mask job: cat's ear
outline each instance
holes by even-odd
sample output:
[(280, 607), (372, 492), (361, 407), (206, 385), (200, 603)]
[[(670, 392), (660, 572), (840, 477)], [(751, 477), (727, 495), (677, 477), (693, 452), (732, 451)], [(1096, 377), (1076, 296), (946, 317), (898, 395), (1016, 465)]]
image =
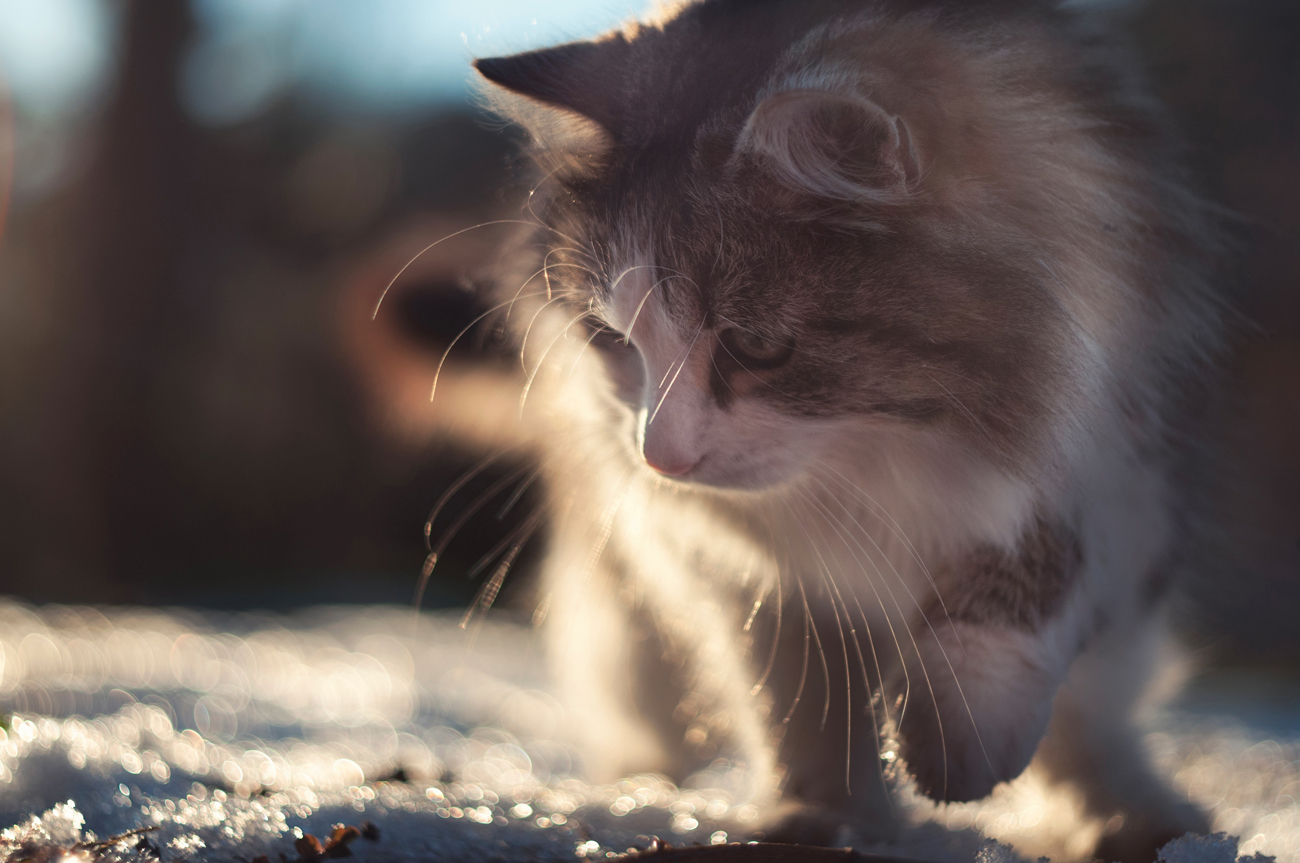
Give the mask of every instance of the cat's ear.
[(818, 198), (847, 202), (900, 203), (916, 190), (920, 173), (918, 153), (906, 122), (866, 98), (814, 90), (787, 90), (764, 99), (750, 115), (737, 142), (737, 152), (756, 156), (785, 186)]
[(620, 94), (629, 45), (622, 33), (596, 41), (575, 42), (544, 49), (501, 57), (476, 59), (472, 65), (488, 80), (512, 92), (542, 103), (578, 114), (595, 122), (616, 138), (622, 109)]

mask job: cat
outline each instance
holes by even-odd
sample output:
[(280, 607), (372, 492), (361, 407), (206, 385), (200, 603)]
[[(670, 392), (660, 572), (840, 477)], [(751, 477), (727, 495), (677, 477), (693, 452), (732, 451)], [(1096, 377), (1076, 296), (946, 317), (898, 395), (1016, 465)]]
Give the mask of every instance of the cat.
[(978, 800), (1035, 762), (1051, 780), (1074, 785), (1091, 814), (1110, 824), (1094, 852), (1107, 860), (1150, 860), (1161, 843), (1207, 823), (1148, 769), (1128, 714), (1143, 689), (1166, 595), (1190, 562), (1199, 523), (1195, 471), (1225, 340), (1225, 307), (1217, 287), (1224, 247), (1215, 210), (1194, 192), (1180, 165), (1180, 146), (1125, 47), (1087, 14), (1043, 0), (692, 0), (598, 39), (474, 62), (494, 111), (525, 128), (538, 172), (536, 253), (500, 297), (528, 370), (524, 409), (540, 441), (552, 517), (538, 611), (559, 685), (573, 705), (587, 771), (596, 780), (655, 769), (681, 779), (721, 756), (744, 765), (768, 838), (833, 844), (896, 837), (888, 774), (900, 769), (935, 801)]

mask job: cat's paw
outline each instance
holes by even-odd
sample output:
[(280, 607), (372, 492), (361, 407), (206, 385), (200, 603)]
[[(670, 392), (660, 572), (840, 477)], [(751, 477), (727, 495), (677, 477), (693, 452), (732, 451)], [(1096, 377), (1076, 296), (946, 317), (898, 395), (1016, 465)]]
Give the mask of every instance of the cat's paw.
[(841, 812), (821, 807), (802, 804), (790, 804), (774, 812), (755, 832), (755, 837), (761, 835), (763, 841), (772, 843), (805, 845), (830, 848), (861, 847), (892, 841), (897, 838), (897, 825), (890, 818), (872, 819), (854, 818)]
[(930, 638), (919, 642), (920, 670), (951, 667), (951, 678), (935, 675), (927, 692), (918, 694), (895, 730), (899, 753), (920, 792), (938, 802), (970, 801), (987, 797), (998, 784), (1017, 778), (1027, 767), (1045, 734), (1060, 676), (1059, 670), (1044, 658), (1051, 653), (1037, 634), (990, 626), (959, 624), (938, 629)]

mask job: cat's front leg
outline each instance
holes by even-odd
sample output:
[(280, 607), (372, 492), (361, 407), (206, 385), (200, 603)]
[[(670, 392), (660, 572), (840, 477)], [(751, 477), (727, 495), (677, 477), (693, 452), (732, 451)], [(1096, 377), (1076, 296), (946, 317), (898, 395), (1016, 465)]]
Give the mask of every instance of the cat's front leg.
[(1106, 824), (1092, 856), (1109, 861), (1152, 861), (1162, 845), (1189, 832), (1210, 833), (1209, 820), (1185, 795), (1178, 794), (1154, 772), (1134, 720), (1134, 709), (1155, 669), (1161, 641), (1168, 637), (1157, 609), (1149, 608), (1109, 627), (1074, 664), (1056, 699), (1048, 734), (1036, 756), (1035, 764), (1050, 780), (1071, 786), (1091, 817)]
[[(677, 761), (677, 752), (651, 717), (638, 709), (638, 695), (649, 688), (639, 673), (646, 657), (657, 652), (648, 643), (653, 633), (629, 605), (620, 599), (620, 583), (616, 573), (603, 566), (585, 566), (586, 545), (569, 542), (570, 536), (558, 532), (543, 580), (547, 612), (542, 625), (556, 693), (568, 709), (569, 738), (581, 751), (583, 773), (593, 782), (612, 782), (634, 771), (672, 771)], [(677, 702), (668, 696), (669, 709)]]
[(901, 701), (896, 732), (900, 754), (924, 794), (940, 801), (971, 800), (987, 796), (998, 783), (1015, 778), (1026, 768), (1046, 731), (1055, 695), (1072, 663), (1096, 627), (1096, 614), (1080, 584), (1084, 557), (1075, 535), (1063, 525), (1037, 518), (1013, 550), (993, 547), (976, 548), (957, 562), (935, 570), (937, 598), (914, 629), (914, 651), (893, 682), (888, 694)]
[(865, 627), (854, 632), (828, 614), (816, 615), (795, 599), (785, 608), (784, 625), (771, 618), (755, 626), (758, 656), (771, 656), (773, 664), (768, 680), (780, 733), (779, 758), (784, 767), (783, 802), (768, 813), (759, 829), (766, 841), (834, 847), (895, 841), (899, 829), (879, 751), (879, 732), (888, 714), (874, 697), (880, 683)]

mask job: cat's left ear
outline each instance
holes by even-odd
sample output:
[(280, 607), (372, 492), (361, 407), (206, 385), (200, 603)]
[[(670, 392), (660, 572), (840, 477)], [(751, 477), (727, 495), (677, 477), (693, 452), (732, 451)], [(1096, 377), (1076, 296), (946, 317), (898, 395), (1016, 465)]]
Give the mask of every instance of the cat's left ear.
[(780, 92), (763, 100), (750, 115), (737, 141), (737, 152), (756, 156), (788, 187), (818, 198), (847, 202), (900, 203), (916, 190), (920, 175), (920, 160), (909, 128), (903, 118), (893, 115), (865, 97), (801, 89)]
[(473, 64), (477, 71), (490, 81), (510, 91), (548, 105), (578, 114), (596, 123), (611, 135), (617, 137), (622, 111), (621, 87), (629, 46), (627, 39), (619, 32), (601, 40), (569, 43), (545, 49), (501, 57), (476, 59)]

